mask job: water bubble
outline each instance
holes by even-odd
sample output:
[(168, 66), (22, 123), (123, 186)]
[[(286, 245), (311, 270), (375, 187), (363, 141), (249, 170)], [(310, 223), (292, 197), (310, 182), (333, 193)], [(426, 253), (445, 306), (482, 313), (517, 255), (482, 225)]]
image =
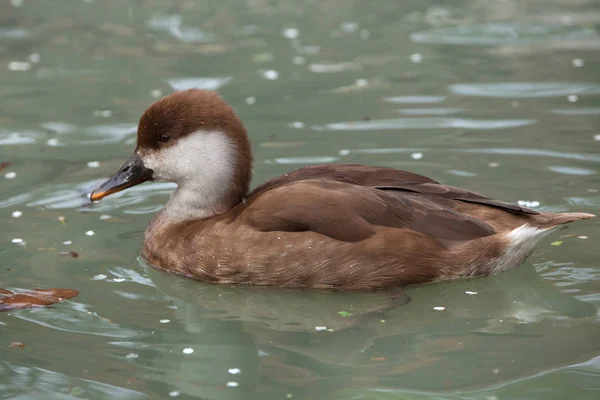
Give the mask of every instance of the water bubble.
[(576, 58), (572, 60), (572, 65), (575, 67), (583, 67), (584, 65), (584, 61), (582, 59)]
[(416, 153), (412, 153), (411, 156), (413, 159), (418, 160), (423, 158), (423, 153), (419, 152), (414, 152)]
[(229, 370), (228, 368), (228, 373), (231, 374), (236, 375), (234, 374), (238, 374), (242, 371), (238, 368), (230, 368)]
[(59, 145), (59, 143), (58, 139), (54, 138), (51, 138), (47, 140), (47, 145), (53, 147), (55, 147)]
[(92, 230), (88, 230), (85, 234), (88, 236), (94, 236), (95, 234), (96, 233)]
[(194, 349), (192, 348), (184, 348), (183, 351), (183, 353), (188, 355), (194, 353)]
[(470, 295), (475, 295), (478, 293), (474, 291), (465, 291), (465, 294)]
[(435, 310), (438, 311), (445, 311), (446, 308), (442, 306), (436, 306), (432, 308)]
[(256, 103), (256, 98), (251, 96), (246, 98), (245, 99), (245, 103), (249, 105), (252, 105)]
[(567, 98), (569, 102), (574, 103), (572, 102), (577, 102), (578, 98), (578, 96), (573, 94), (574, 95), (569, 95), (568, 98)]
[(64, 241), (63, 244), (66, 245), (71, 245), (72, 243), (72, 241), (68, 240), (66, 241)]
[(21, 238), (13, 238), (11, 242), (15, 244), (23, 244), (25, 243), (23, 239)]
[(13, 171), (5, 173), (5, 175), (4, 175), (6, 179), (12, 179), (16, 178), (16, 172)]
[(100, 165), (101, 164), (97, 161), (91, 161), (86, 164), (88, 166), (86, 167), (93, 168), (98, 168)]
[(162, 96), (162, 91), (158, 89), (155, 89), (150, 92), (151, 97), (156, 98), (158, 98)]
[(229, 387), (238, 387), (239, 385), (239, 383), (234, 381), (230, 381), (229, 383), (228, 381), (226, 385)]
[(168, 319), (161, 319), (160, 318), (159, 323), (164, 324), (168, 323), (171, 321)]
[(22, 216), (24, 214), (20, 211), (13, 211), (12, 213), (12, 217), (14, 218), (18, 218)]
[(181, 394), (180, 393), (179, 391), (171, 391), (170, 393), (169, 391), (169, 396), (172, 397), (177, 397)]
[(291, 127), (299, 129), (306, 127), (304, 123), (299, 121), (294, 121), (296, 122), (291, 123)]

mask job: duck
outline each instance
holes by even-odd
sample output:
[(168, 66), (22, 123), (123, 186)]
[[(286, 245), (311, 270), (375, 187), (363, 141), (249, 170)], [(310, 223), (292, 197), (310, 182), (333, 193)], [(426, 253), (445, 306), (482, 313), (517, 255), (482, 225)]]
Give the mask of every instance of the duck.
[(141, 255), (146, 262), (159, 270), (204, 282), (233, 285), (244, 284), (299, 288), (354, 290), (396, 289), (408, 285), (497, 274), (516, 267), (527, 259), (541, 239), (572, 222), (592, 218), (592, 214), (577, 212), (558, 213), (544, 212), (487, 197), (472, 191), (443, 184), (424, 176), (392, 168), (354, 164), (322, 164), (306, 166), (269, 180), (250, 190), (253, 156), (246, 128), (231, 106), (216, 92), (199, 89), (191, 89), (172, 93), (156, 101), (145, 110), (138, 123), (136, 146), (132, 155), (117, 172), (88, 195), (93, 202), (147, 181), (174, 182), (177, 187), (164, 207), (152, 219), (145, 230)]

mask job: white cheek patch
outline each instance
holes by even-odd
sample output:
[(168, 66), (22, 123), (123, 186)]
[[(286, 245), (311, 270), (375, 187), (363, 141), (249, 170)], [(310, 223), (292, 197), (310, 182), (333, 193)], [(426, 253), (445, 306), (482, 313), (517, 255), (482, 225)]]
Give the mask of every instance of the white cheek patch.
[(178, 184), (178, 189), (173, 196), (170, 202), (171, 209), (196, 208), (209, 207), (216, 204), (231, 185), (236, 165), (236, 150), (234, 145), (229, 139), (227, 135), (221, 132), (211, 132), (197, 131), (177, 140), (174, 145), (150, 152), (139, 152), (146, 167), (154, 171), (153, 176), (155, 180), (161, 181), (174, 182)]

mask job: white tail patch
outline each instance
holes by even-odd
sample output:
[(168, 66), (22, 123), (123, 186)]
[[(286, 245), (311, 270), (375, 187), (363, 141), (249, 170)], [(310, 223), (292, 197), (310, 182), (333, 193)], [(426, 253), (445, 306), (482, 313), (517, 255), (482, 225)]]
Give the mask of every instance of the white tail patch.
[(496, 261), (491, 274), (499, 273), (519, 265), (527, 259), (541, 239), (548, 235), (559, 227), (543, 228), (538, 228), (525, 224), (509, 232), (506, 237), (510, 240), (509, 244), (503, 255)]

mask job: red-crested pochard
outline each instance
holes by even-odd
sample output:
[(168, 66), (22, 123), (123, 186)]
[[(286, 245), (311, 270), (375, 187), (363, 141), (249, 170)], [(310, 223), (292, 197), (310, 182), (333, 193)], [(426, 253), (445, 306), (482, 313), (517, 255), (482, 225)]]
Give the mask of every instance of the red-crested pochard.
[(175, 182), (178, 186), (167, 204), (151, 221), (145, 232), (142, 255), (153, 267), (206, 282), (356, 290), (384, 288), (463, 277), (491, 275), (518, 266), (529, 256), (540, 239), (566, 223), (594, 217), (586, 213), (546, 213), (491, 199), (467, 190), (444, 185), (424, 176), (389, 168), (338, 164), (308, 166), (270, 180), (249, 192), (252, 167), (252, 153), (246, 129), (231, 107), (217, 93), (196, 89), (172, 93), (157, 101), (146, 110), (139, 121), (136, 147), (132, 156), (115, 175), (90, 194), (92, 202), (148, 180)]

